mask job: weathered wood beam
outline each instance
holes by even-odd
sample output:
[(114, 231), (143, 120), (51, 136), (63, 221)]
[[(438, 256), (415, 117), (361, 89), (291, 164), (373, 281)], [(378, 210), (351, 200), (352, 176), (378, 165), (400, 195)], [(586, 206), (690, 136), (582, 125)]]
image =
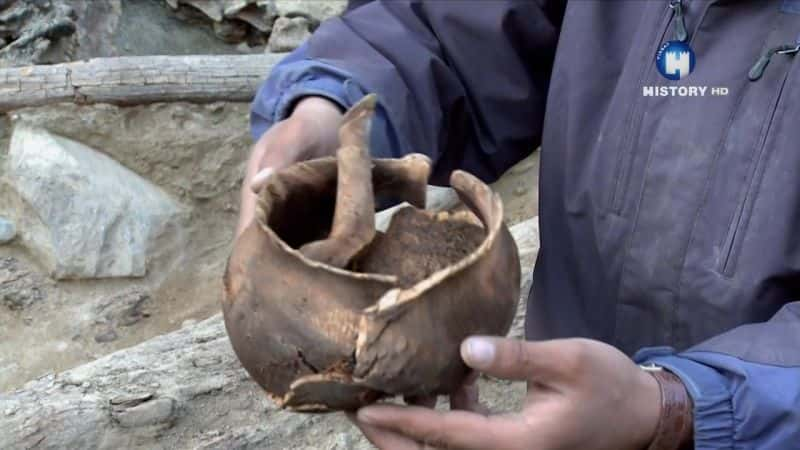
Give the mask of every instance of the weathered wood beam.
[(123, 105), (179, 101), (202, 103), (218, 101), (248, 101), (252, 99), (258, 86), (284, 54), (260, 54), (251, 55), (152, 56), (100, 58), (77, 62), (53, 65), (39, 65), (23, 67), (0, 69), (0, 112), (6, 112), (17, 108), (63, 102), (72, 102), (81, 104), (104, 103)]

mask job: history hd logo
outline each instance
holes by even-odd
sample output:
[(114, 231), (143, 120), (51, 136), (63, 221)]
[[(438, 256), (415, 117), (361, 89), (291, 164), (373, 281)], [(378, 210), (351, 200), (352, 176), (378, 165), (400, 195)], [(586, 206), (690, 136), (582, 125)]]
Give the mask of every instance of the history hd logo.
[(656, 65), (659, 73), (667, 79), (677, 81), (686, 77), (695, 69), (695, 55), (690, 46), (686, 43), (681, 41), (673, 40), (665, 43), (661, 46), (656, 56)]

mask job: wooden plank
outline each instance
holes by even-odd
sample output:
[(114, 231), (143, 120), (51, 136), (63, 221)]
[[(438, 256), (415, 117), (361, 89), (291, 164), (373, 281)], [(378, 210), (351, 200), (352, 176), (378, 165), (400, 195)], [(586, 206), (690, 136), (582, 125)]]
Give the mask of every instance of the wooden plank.
[(71, 102), (83, 104), (106, 103), (122, 105), (182, 101), (200, 103), (219, 101), (251, 101), (259, 85), (284, 54), (261, 54), (252, 55), (155, 56), (100, 58), (71, 63), (0, 69), (0, 112), (6, 112), (17, 108), (63, 102)]

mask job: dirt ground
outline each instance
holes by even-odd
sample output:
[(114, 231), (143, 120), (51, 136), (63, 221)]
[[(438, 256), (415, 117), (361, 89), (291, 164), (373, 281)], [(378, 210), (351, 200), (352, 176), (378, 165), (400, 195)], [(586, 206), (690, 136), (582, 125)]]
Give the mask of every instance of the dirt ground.
[(537, 150), (528, 157), (521, 161), (504, 174), (499, 180), (492, 185), (493, 189), (500, 194), (504, 202), (504, 209), (506, 221), (509, 226), (538, 215), (539, 150)]

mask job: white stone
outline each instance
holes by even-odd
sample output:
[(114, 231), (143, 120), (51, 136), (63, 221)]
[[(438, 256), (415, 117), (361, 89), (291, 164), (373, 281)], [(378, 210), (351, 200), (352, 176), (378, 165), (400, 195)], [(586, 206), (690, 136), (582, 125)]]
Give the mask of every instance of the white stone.
[(12, 241), (16, 236), (17, 232), (14, 223), (0, 216), (0, 244), (4, 244)]
[(540, 248), (539, 231), (538, 216), (512, 226), (509, 230), (513, 237), (517, 245), (521, 264), (523, 278), (532, 271)]
[(146, 275), (149, 252), (160, 250), (168, 231), (177, 228), (181, 207), (159, 189), (112, 159), (80, 143), (63, 138), (20, 122), (15, 127), (9, 147), (6, 176), (11, 189), (27, 207), (22, 209), (18, 224), (23, 225), (20, 237), (56, 279), (78, 278), (139, 277)]
[(436, 211), (448, 210), (457, 206), (460, 204), (460, 200), (455, 190), (451, 188), (447, 187), (429, 185), (427, 189), (426, 198), (426, 209)]
[(274, 23), (267, 46), (269, 51), (276, 53), (291, 51), (300, 46), (311, 34), (309, 29), (310, 25), (308, 19), (304, 17), (297, 17), (293, 18), (279, 17)]
[[(460, 204), (460, 200), (456, 192), (451, 188), (428, 185), (426, 193), (426, 210), (439, 211), (452, 209)], [(410, 205), (404, 202), (389, 208), (385, 209), (376, 213), (375, 220), (376, 229), (380, 231), (386, 231), (393, 215), (400, 209)]]
[(528, 295), (532, 284), (532, 274), (539, 251), (540, 247), (539, 230), (538, 217), (534, 217), (511, 227), (510, 231), (516, 243), (519, 252), (521, 271), (521, 283), (520, 300), (513, 323), (508, 335), (515, 338), (524, 338), (525, 330), (524, 326)]

